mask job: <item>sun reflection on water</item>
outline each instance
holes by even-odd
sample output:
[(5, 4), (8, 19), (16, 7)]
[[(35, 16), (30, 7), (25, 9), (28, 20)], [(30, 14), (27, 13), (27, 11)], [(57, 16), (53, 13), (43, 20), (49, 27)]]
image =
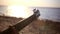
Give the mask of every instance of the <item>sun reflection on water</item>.
[(10, 16), (16, 17), (19, 18), (19, 17), (26, 18), (33, 14), (32, 11), (30, 11), (27, 7), (23, 6), (18, 6), (14, 5), (12, 6), (8, 6), (8, 10), (7, 15)]

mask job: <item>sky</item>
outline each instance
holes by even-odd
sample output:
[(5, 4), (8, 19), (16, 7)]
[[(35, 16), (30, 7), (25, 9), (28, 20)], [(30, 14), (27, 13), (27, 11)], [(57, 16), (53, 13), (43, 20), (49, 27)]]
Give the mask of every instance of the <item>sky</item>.
[[(13, 14), (19, 16), (19, 15), (17, 15), (19, 13), (19, 14), (21, 14), (21, 16), (23, 15), (21, 13), (23, 13), (25, 11), (26, 16), (24, 15), (25, 18), (27, 16), (28, 17), (29, 15), (33, 14), (30, 9), (30, 11), (28, 7), (34, 7), (35, 8), (35, 7), (51, 7), (51, 8), (43, 8), (43, 9), (41, 8), (38, 9), (41, 11), (41, 14), (42, 16), (40, 16), (47, 19), (53, 19), (54, 18), (54, 19), (57, 19), (60, 20), (59, 18), (60, 18), (60, 0), (0, 0), (0, 5), (5, 5), (8, 6), (8, 15), (10, 15)], [(25, 9), (27, 9), (22, 12), (19, 13), (20, 9), (22, 8), (22, 10), (21, 11), (24, 9), (24, 7), (26, 7)], [(6, 13), (5, 11), (0, 11), (0, 12), (3, 12)], [(18, 13), (17, 13), (17, 10), (18, 10)], [(53, 10), (52, 8), (54, 8)], [(15, 10), (16, 8), (17, 10)], [(22, 6), (23, 6), (23, 9)], [(1, 7), (0, 8), (1, 9)], [(15, 7), (15, 9), (14, 8)], [(4, 8), (4, 7), (3, 7)], [(20, 7), (20, 8), (19, 8)], [(17, 8), (18, 8), (18, 9)], [(59, 8), (59, 9), (58, 9)], [(13, 10), (12, 10), (13, 9)], [(16, 11), (16, 12), (15, 11)], [(15, 12), (15, 13), (14, 12)], [(17, 13), (17, 14), (16, 14)]]
[(35, 7), (33, 6), (37, 7), (35, 6), (42, 7), (60, 7), (60, 0), (0, 0), (0, 5), (22, 5), (30, 7), (32, 6)]

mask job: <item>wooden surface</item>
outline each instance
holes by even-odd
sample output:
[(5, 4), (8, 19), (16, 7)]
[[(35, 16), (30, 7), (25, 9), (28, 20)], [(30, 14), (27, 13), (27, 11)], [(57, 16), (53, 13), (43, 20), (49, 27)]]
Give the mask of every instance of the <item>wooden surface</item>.
[[(14, 21), (13, 21), (13, 18), (16, 20), (14, 17), (11, 17), (11, 18), (8, 17), (3, 17), (3, 18), (8, 18), (7, 20), (5, 19), (6, 22), (8, 20), (8, 21), (10, 21), (10, 23), (9, 24), (7, 23), (6, 24), (8, 24), (5, 28), (8, 27), (7, 29), (4, 30), (3, 32), (1, 32), (1, 34), (5, 34), (6, 33), (6, 34), (10, 34), (11, 31), (11, 28), (15, 27), (16, 31), (18, 31), (18, 32), (28, 25), (33, 22), (31, 22), (37, 19), (36, 14), (31, 15), (30, 17), (27, 18), (20, 21), (20, 20), (19, 21), (16, 21), (16, 24), (15, 23), (13, 23)], [(8, 25), (10, 25), (11, 26), (12, 25), (12, 27), (11, 28), (10, 29)], [(11, 19), (11, 20), (8, 19)], [(11, 23), (11, 22), (13, 22)], [(2, 26), (4, 26), (2, 25)], [(4, 19), (3, 19), (4, 20)], [(17, 19), (18, 20), (18, 19)], [(2, 20), (1, 20), (2, 21)], [(13, 23), (13, 24), (12, 24)]]
[(60, 22), (56, 22), (49, 20), (36, 20), (34, 21), (29, 25), (24, 28), (24, 29), (19, 32), (21, 34), (60, 34)]
[(18, 21), (22, 20), (22, 18), (10, 17), (4, 16), (0, 16), (0, 31), (4, 31), (5, 30), (11, 25), (12, 26), (18, 23)]

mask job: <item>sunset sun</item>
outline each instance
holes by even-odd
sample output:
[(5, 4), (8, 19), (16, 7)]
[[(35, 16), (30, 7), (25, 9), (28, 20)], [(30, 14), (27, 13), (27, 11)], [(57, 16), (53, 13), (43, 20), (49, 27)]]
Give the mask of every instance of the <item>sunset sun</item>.
[(33, 13), (28, 9), (28, 8), (24, 6), (12, 5), (13, 6), (8, 6), (8, 11), (7, 15), (19, 18), (22, 17), (22, 18), (26, 18)]

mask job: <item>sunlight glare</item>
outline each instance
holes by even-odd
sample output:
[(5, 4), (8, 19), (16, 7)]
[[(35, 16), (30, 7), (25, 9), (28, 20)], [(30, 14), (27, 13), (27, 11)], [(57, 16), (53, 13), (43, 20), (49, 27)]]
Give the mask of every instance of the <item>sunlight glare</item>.
[(26, 18), (28, 17), (26, 15), (25, 12), (26, 7), (22, 6), (8, 6), (8, 14), (7, 15), (19, 18), (19, 17)]

